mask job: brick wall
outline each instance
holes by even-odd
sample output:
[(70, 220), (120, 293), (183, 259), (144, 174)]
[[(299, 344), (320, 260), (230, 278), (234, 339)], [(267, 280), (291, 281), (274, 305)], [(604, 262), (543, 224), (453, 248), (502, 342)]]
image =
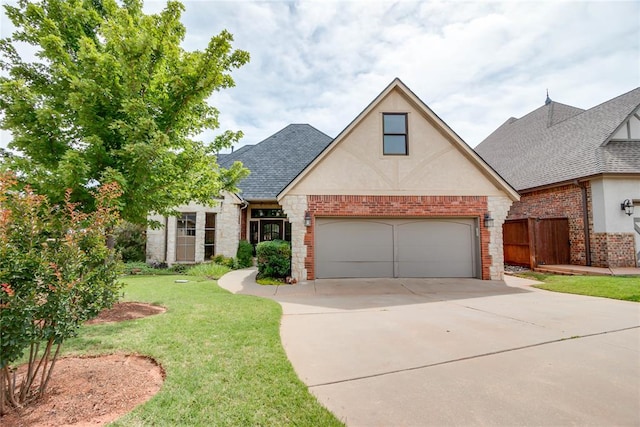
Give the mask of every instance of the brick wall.
[[(308, 195), (307, 200), (307, 206), (315, 223), (315, 216), (344, 217), (418, 217), (422, 218), (435, 217), (476, 217), (482, 219), (487, 211), (487, 197), (483, 196), (370, 196), (348, 195)], [(481, 225), (480, 243), (482, 270), (482, 278), (486, 280), (491, 279), (491, 272), (492, 258), (489, 251), (490, 230)], [(307, 248), (305, 262), (308, 280), (313, 280), (315, 276), (314, 253), (314, 224), (305, 231), (304, 243)]]
[(592, 244), (592, 265), (614, 268), (619, 267), (632, 267), (636, 266), (635, 251), (635, 242), (633, 233), (595, 233)]
[(248, 213), (249, 209), (247, 208), (243, 208), (245, 209), (241, 209), (240, 228), (240, 240), (248, 240), (247, 235), (247, 229)]
[[(586, 265), (584, 225), (584, 216), (582, 206), (582, 189), (576, 185), (566, 185), (558, 187), (521, 194), (521, 200), (513, 203), (507, 219), (516, 219), (532, 217), (567, 217), (569, 225), (570, 249), (570, 255), (571, 263), (575, 265)], [(587, 205), (591, 207), (591, 189), (587, 182)], [(591, 214), (589, 220), (590, 234), (592, 229)]]
[[(571, 184), (552, 188), (521, 194), (521, 200), (513, 204), (509, 212), (508, 219), (515, 219), (531, 217), (567, 217), (569, 222), (570, 252), (571, 265), (586, 265), (585, 237), (584, 232), (584, 215), (582, 207), (582, 191), (579, 186)], [(594, 233), (593, 228), (592, 201), (590, 182), (586, 182), (587, 196), (587, 205), (589, 213), (589, 228), (591, 265), (597, 267), (630, 267), (636, 265), (634, 239), (633, 233)]]

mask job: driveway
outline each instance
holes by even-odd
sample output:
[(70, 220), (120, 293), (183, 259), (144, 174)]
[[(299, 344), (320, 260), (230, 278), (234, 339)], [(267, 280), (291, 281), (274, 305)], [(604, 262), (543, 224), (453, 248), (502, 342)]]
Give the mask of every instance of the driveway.
[(265, 287), (254, 284), (255, 270), (239, 270), (225, 275), (218, 283), (233, 292), (264, 296), (279, 301), (283, 308), (281, 335), (285, 350), (298, 375), (324, 405), (349, 426), (504, 425), (640, 425), (640, 305), (636, 303), (548, 292), (529, 287), (527, 281), (508, 277), (508, 283), (465, 279), (374, 279), (322, 280), (293, 286)]

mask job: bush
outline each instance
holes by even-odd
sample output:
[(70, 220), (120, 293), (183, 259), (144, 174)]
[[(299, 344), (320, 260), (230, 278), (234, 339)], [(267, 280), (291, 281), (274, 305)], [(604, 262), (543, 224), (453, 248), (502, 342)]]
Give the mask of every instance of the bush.
[(212, 279), (217, 280), (223, 275), (230, 271), (230, 268), (223, 265), (218, 264), (214, 263), (202, 263), (189, 268), (186, 273), (191, 276), (194, 276), (205, 279)]
[(145, 262), (146, 234), (146, 228), (142, 225), (130, 223), (125, 221), (118, 225), (114, 230), (115, 242), (115, 249), (121, 254), (123, 262)]
[(213, 263), (227, 267), (231, 269), (236, 269), (236, 264), (237, 264), (235, 259), (231, 257), (226, 257), (223, 255), (215, 255), (212, 259)]
[(181, 264), (173, 264), (169, 269), (169, 271), (176, 273), (181, 274), (185, 273), (190, 266), (189, 265)]
[[(0, 174), (0, 325), (0, 416), (7, 411), (9, 406), (20, 407), (30, 403), (44, 394), (60, 348), (65, 339), (75, 336), (84, 322), (96, 316), (102, 309), (110, 307), (116, 302), (122, 285), (117, 282), (118, 260), (113, 249), (108, 247), (106, 237), (118, 219), (117, 200), (123, 194), (117, 184), (105, 184), (98, 189), (96, 195), (96, 211), (89, 213), (80, 212), (76, 203), (71, 202), (71, 191), (66, 192), (64, 204), (59, 206), (51, 205), (45, 197), (37, 194), (28, 187), (20, 189), (12, 174)], [(26, 351), (29, 355), (27, 373), (19, 378), (12, 364), (18, 361)]]
[(147, 264), (143, 262), (129, 262), (124, 265), (124, 269), (123, 273), (126, 275), (166, 275), (175, 274), (173, 270), (169, 270), (166, 263), (161, 263)]
[(239, 244), (236, 257), (237, 257), (237, 264), (238, 268), (245, 268), (253, 266), (253, 247), (247, 240), (241, 240)]
[(256, 248), (258, 269), (260, 277), (266, 277), (283, 278), (289, 276), (291, 271), (291, 250), (290, 243), (279, 240), (260, 242)]

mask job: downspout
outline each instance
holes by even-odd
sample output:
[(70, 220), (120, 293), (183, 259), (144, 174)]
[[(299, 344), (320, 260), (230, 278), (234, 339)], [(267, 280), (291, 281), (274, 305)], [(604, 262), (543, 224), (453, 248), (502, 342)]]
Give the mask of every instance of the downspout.
[(590, 244), (589, 221), (588, 205), (587, 194), (587, 188), (585, 183), (579, 183), (576, 179), (575, 183), (581, 188), (582, 198), (583, 221), (584, 225), (585, 247), (585, 256), (586, 266), (591, 266), (592, 262), (591, 261)]

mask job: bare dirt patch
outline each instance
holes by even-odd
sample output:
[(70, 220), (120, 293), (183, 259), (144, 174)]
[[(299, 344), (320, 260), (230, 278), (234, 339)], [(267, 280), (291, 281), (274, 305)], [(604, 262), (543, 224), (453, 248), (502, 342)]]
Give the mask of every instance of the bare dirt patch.
[[(70, 357), (59, 359), (56, 363), (45, 397), (26, 408), (14, 410), (0, 418), (1, 427), (24, 427), (97, 426), (106, 424), (124, 415), (148, 400), (158, 392), (164, 380), (164, 370), (149, 356), (113, 354), (94, 357)], [(164, 312), (166, 308), (140, 303), (125, 302), (116, 304), (112, 309), (105, 310), (96, 318), (88, 323), (94, 324), (135, 319)]]
[(146, 303), (132, 302), (121, 302), (116, 304), (110, 309), (104, 310), (95, 318), (87, 322), (87, 324), (94, 324), (123, 321), (141, 318), (166, 312), (166, 308)]

